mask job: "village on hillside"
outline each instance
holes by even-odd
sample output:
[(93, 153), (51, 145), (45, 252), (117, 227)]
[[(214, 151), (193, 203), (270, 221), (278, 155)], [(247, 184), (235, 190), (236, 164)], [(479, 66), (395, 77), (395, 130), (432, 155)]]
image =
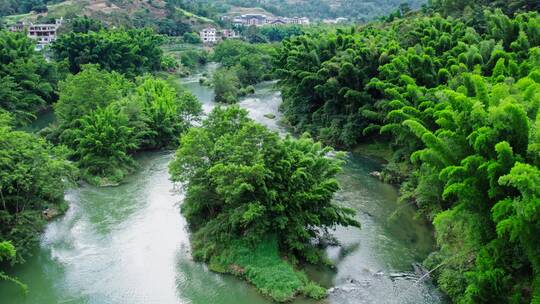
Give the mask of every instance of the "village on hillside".
[[(249, 13), (236, 16), (222, 16), (221, 20), (225, 22), (229, 22), (233, 28), (237, 28), (253, 26), (259, 27), (264, 26), (273, 26), (292, 25), (307, 26), (311, 24), (310, 18), (304, 17), (275, 17), (260, 13)], [(13, 32), (26, 32), (28, 37), (36, 41), (36, 50), (42, 50), (48, 45), (56, 40), (58, 30), (64, 23), (64, 18), (55, 19), (55, 23), (41, 24), (36, 24), (26, 21), (19, 21), (8, 28)], [(242, 38), (238, 30), (232, 29), (220, 29), (213, 26), (206, 26), (198, 32), (202, 43), (207, 45), (214, 44), (227, 39), (237, 39)], [(321, 23), (330, 24), (335, 24), (347, 22), (347, 18), (337, 18), (335, 19), (324, 19)]]
[[(306, 17), (275, 17), (260, 13), (251, 13), (232, 17), (230, 16), (222, 16), (220, 21), (228, 22), (235, 28), (254, 26), (258, 27), (265, 26), (297, 25), (304, 26), (310, 25), (310, 19)], [(209, 26), (202, 29), (199, 33), (201, 41), (205, 44), (213, 44), (226, 39), (234, 39), (241, 38), (240, 34), (233, 29), (226, 29), (220, 30), (213, 26)]]

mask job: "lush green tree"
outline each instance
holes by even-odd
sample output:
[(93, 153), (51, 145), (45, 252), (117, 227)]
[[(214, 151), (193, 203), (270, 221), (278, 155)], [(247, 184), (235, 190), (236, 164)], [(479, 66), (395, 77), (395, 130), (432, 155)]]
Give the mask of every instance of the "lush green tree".
[(156, 20), (151, 17), (143, 17), (144, 22), (143, 20), (142, 24), (139, 24), (139, 27), (152, 26), (156, 29), (158, 33), (170, 36), (182, 36), (192, 31), (191, 24), (182, 19), (181, 20), (181, 15), (175, 12), (174, 14), (169, 14), (168, 18), (164, 18)]
[(0, 31), (0, 82), (3, 84), (0, 87), (0, 108), (13, 114), (16, 125), (23, 125), (34, 119), (36, 113), (45, 108), (56, 98), (55, 91), (58, 76), (56, 65), (52, 63), (47, 63), (41, 54), (36, 52), (34, 43), (22, 33), (14, 33), (6, 31)]
[(86, 115), (79, 119), (78, 127), (72, 130), (75, 137), (74, 144), (74, 151), (73, 156), (86, 179), (98, 185), (118, 184), (135, 166), (135, 162), (129, 154), (138, 148), (140, 140), (137, 136), (138, 134), (134, 129), (130, 127), (128, 117), (125, 113), (110, 105), (104, 108), (99, 108)]
[(278, 42), (291, 37), (300, 35), (304, 33), (303, 27), (296, 25), (288, 25), (286, 26), (266, 26), (259, 28), (260, 34), (266, 38), (265, 40), (272, 42)]
[(169, 55), (165, 55), (162, 57), (161, 64), (161, 69), (169, 72), (173, 72), (177, 70), (180, 66), (180, 62), (173, 56)]
[(209, 57), (207, 52), (203, 50), (189, 50), (182, 52), (180, 56), (180, 60), (182, 65), (192, 71), (208, 62)]
[(55, 112), (58, 122), (47, 135), (50, 140), (64, 144), (72, 150), (71, 157), (82, 170), (85, 179), (95, 184), (117, 184), (136, 166), (130, 154), (140, 149), (154, 149), (177, 146), (179, 138), (198, 118), (202, 111), (200, 102), (191, 94), (185, 91), (179, 92), (166, 81), (149, 76), (140, 77), (133, 82), (118, 73), (99, 69), (97, 65), (85, 65), (80, 73), (70, 76), (60, 84), (59, 100), (55, 106)]
[(107, 107), (110, 103), (127, 95), (134, 86), (120, 74), (115, 72), (109, 72), (101, 70), (95, 65), (87, 65), (82, 67), (82, 71), (75, 75), (69, 75), (65, 81), (60, 82), (59, 87), (59, 99), (54, 107), (59, 126), (58, 131), (61, 142), (71, 147), (76, 138), (72, 130), (79, 125), (79, 119), (97, 109)]
[(241, 58), (236, 68), (237, 69), (236, 73), (240, 82), (246, 85), (251, 85), (256, 84), (263, 80), (263, 77), (265, 73), (265, 67), (260, 56), (254, 55), (253, 56), (245, 57)]
[(144, 147), (153, 148), (159, 148), (177, 145), (180, 135), (186, 131), (198, 118), (202, 111), (201, 103), (190, 93), (186, 91), (179, 93), (165, 81), (150, 77), (146, 77), (140, 80), (140, 84), (136, 89), (132, 98), (142, 105), (142, 111), (146, 118), (146, 127), (152, 131), (143, 138), (143, 142)]
[(220, 68), (213, 74), (213, 78), (212, 82), (214, 87), (215, 97), (215, 101), (219, 103), (225, 103), (232, 104), (238, 101), (240, 86), (240, 82), (234, 71), (230, 69), (224, 68)]
[(159, 70), (161, 66), (162, 51), (159, 46), (162, 42), (162, 38), (149, 29), (132, 29), (130, 30), (118, 29), (112, 30), (102, 30), (98, 32), (73, 32), (59, 37), (52, 46), (57, 60), (67, 60), (69, 64), (69, 68), (72, 73), (77, 73), (81, 70), (81, 66), (85, 64), (98, 64), (104, 69), (111, 71), (116, 71), (125, 74), (129, 77), (133, 77), (148, 72)]
[(201, 42), (201, 40), (198, 34), (193, 32), (186, 32), (182, 37), (184, 42), (186, 43), (193, 44), (200, 44)]
[(8, 258), (12, 262), (19, 263), (24, 261), (39, 240), (40, 233), (44, 226), (45, 222), (42, 211), (48, 208), (60, 212), (65, 209), (64, 194), (66, 187), (66, 181), (72, 176), (73, 168), (65, 159), (65, 154), (61, 148), (54, 148), (44, 140), (34, 135), (19, 131), (13, 131), (8, 124), (7, 116), (3, 114), (0, 118), (0, 239), (10, 241), (16, 249), (16, 256)]
[(220, 43), (215, 47), (212, 59), (222, 64), (227, 67), (234, 67), (242, 58), (246, 58), (250, 56), (260, 56), (261, 64), (265, 65), (265, 69), (271, 69), (271, 56), (274, 51), (274, 45), (270, 44), (255, 45), (247, 43), (243, 41), (235, 39), (229, 39)]
[(276, 46), (270, 44), (258, 45), (254, 45), (238, 40), (226, 40), (215, 47), (213, 59), (235, 72), (240, 82), (243, 87), (253, 85), (269, 78), (271, 73), (272, 65), (272, 55)]
[[(0, 262), (8, 261), (16, 257), (16, 250), (14, 246), (8, 241), (4, 241), (0, 242)], [(7, 281), (11, 282), (17, 285), (26, 293), (27, 291), (27, 286), (15, 278), (11, 277), (4, 273), (5, 272), (0, 271), (0, 280)]]
[(69, 20), (69, 22), (64, 26), (67, 28), (60, 28), (66, 32), (81, 33), (98, 32), (104, 29), (103, 23), (99, 20), (93, 19), (86, 16), (81, 17), (77, 17)]
[[(238, 250), (245, 247), (276, 246), (284, 253), (316, 264), (323, 260), (322, 253), (315, 248), (312, 241), (322, 236), (324, 232), (338, 225), (349, 226), (360, 226), (354, 218), (354, 211), (333, 204), (332, 199), (339, 186), (335, 178), (341, 167), (340, 153), (330, 158), (331, 148), (325, 148), (308, 137), (280, 139), (279, 135), (252, 121), (247, 116), (248, 112), (236, 106), (225, 108), (216, 107), (200, 127), (193, 128), (183, 137), (175, 159), (170, 166), (172, 180), (185, 183), (187, 191), (181, 210), (193, 230), (193, 254), (195, 258), (212, 263), (217, 269), (226, 269), (233, 264)], [(283, 285), (274, 290), (265, 291), (279, 301), (287, 300), (299, 290), (294, 290), (278, 296)], [(258, 271), (258, 266), (248, 263)], [(269, 277), (269, 273), (264, 272), (260, 274)], [(274, 237), (277, 242), (271, 245)], [(263, 283), (259, 289), (265, 289)]]
[(502, 176), (499, 180), (499, 184), (510, 186), (516, 188), (520, 193), (513, 198), (507, 198), (497, 203), (493, 208), (493, 215), (494, 219), (497, 224), (497, 233), (506, 240), (507, 238), (512, 242), (518, 242), (526, 255), (532, 266), (534, 275), (533, 296), (533, 303), (540, 299), (540, 288), (537, 283), (540, 278), (540, 187), (540, 170), (538, 167), (517, 162), (508, 175)]

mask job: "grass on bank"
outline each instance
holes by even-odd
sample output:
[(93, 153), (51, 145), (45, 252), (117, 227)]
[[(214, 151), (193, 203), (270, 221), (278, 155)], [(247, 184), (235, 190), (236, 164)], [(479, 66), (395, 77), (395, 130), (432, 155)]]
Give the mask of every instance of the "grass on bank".
[(280, 257), (279, 252), (277, 238), (273, 237), (269, 237), (254, 247), (247, 242), (242, 240), (234, 240), (230, 244), (219, 256), (212, 257), (209, 264), (210, 269), (215, 272), (232, 274), (245, 279), (251, 283), (263, 294), (270, 297), (274, 300), (280, 302), (285, 302), (291, 300), (297, 295), (304, 295), (311, 298), (318, 299), (323, 299), (326, 295), (326, 289), (308, 279), (306, 275), (302, 272), (295, 270), (291, 264)]

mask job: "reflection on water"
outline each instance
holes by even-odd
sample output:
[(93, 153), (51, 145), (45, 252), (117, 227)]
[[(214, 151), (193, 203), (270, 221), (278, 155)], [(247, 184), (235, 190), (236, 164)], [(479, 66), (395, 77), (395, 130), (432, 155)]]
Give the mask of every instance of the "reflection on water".
[(271, 130), (276, 131), (282, 134), (286, 134), (286, 131), (283, 127), (279, 126), (279, 122), (282, 118), (282, 115), (279, 111), (279, 107), (282, 101), (280, 92), (274, 89), (275, 82), (264, 82), (256, 86), (256, 93), (248, 96), (240, 101), (240, 106), (249, 111), (250, 118), (266, 126)]
[[(343, 246), (328, 249), (329, 256), (339, 264), (333, 283), (336, 287), (330, 298), (333, 303), (437, 303), (441, 301), (437, 290), (430, 284), (423, 283), (415, 284), (419, 277), (413, 270), (412, 264), (423, 260), (433, 249), (432, 233), (425, 224), (414, 219), (414, 210), (410, 208), (401, 208), (397, 203), (397, 192), (394, 187), (382, 183), (368, 174), (379, 167), (372, 160), (359, 156), (350, 156), (339, 179), (342, 187), (336, 198), (340, 204), (357, 210), (357, 217), (362, 225), (362, 229), (346, 228), (338, 228), (335, 233)], [(399, 209), (399, 214), (394, 212)]]
[[(210, 272), (205, 265), (192, 261), (190, 254), (189, 236), (184, 218), (180, 216), (178, 204), (183, 196), (173, 191), (173, 185), (168, 178), (167, 165), (173, 156), (173, 152), (142, 153), (137, 158), (141, 165), (137, 173), (129, 177), (122, 186), (111, 188), (98, 188), (86, 186), (69, 192), (67, 196), (71, 206), (66, 215), (47, 226), (40, 246), (26, 264), (17, 267), (11, 272), (29, 285), (31, 293), (24, 298), (11, 284), (0, 283), (1, 303), (87, 303), (91, 304), (112, 303), (140, 304), (144, 303), (243, 304), (271, 303), (259, 295), (252, 286), (234, 277)], [(412, 264), (423, 260), (433, 247), (432, 232), (425, 224), (414, 219), (413, 208), (397, 206), (397, 190), (369, 176), (369, 172), (380, 169), (376, 162), (358, 155), (350, 155), (339, 178), (342, 188), (335, 198), (340, 204), (357, 210), (362, 229), (339, 227), (334, 233), (343, 246), (327, 248), (328, 255), (336, 264), (336, 270), (308, 267), (307, 272), (312, 278), (331, 288), (329, 298), (321, 302), (338, 304), (355, 303), (439, 303), (443, 301), (436, 288), (425, 282), (416, 283), (418, 275), (413, 272)], [(281, 100), (280, 94), (272, 89), (272, 82), (257, 86), (257, 93), (243, 99), (239, 104), (248, 110), (252, 118), (279, 132), (285, 133), (278, 123), (280, 117), (277, 109)], [(201, 99), (207, 113), (214, 106), (212, 89), (198, 85), (199, 74), (185, 80), (187, 88)], [(299, 299), (294, 303), (315, 303), (305, 299)], [(275, 120), (264, 116), (270, 113), (276, 114)]]

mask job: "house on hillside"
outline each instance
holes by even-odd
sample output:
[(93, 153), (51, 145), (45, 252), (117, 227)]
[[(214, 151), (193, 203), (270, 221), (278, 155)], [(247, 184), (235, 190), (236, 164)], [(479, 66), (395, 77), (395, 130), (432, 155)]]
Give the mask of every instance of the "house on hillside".
[(10, 31), (15, 32), (22, 32), (24, 31), (26, 27), (26, 23), (23, 21), (18, 21), (18, 22), (10, 27)]
[(213, 27), (207, 27), (200, 31), (199, 33), (201, 40), (204, 44), (214, 44), (222, 40), (240, 38), (240, 36), (236, 31), (227, 29), (224, 29), (220, 31)]
[(51, 43), (55, 41), (57, 37), (57, 33), (58, 29), (62, 26), (63, 22), (63, 18), (59, 18), (61, 19), (56, 19), (54, 24), (35, 24), (31, 23), (27, 24), (24, 22), (18, 22), (14, 25), (10, 27), (10, 30), (14, 32), (27, 32), (27, 36), (37, 42), (36, 46), (36, 50), (42, 50), (46, 46)]
[(240, 37), (236, 31), (227, 29), (225, 29), (219, 32), (220, 35), (219, 35), (223, 40), (228, 39), (233, 39), (240, 38)]
[(340, 18), (330, 19), (325, 19), (324, 18), (323, 23), (328, 24), (340, 24), (345, 23), (349, 20), (348, 19), (343, 17), (338, 17)]
[(262, 14), (248, 14), (241, 16), (246, 20), (246, 24), (248, 25), (252, 25), (259, 26), (264, 25), (268, 23), (268, 18), (266, 15)]
[(218, 38), (217, 36), (217, 32), (216, 28), (212, 27), (209, 27), (202, 29), (199, 33), (201, 40), (204, 44), (211, 44), (216, 43)]
[(309, 18), (305, 17), (292, 17), (294, 18), (290, 18), (288, 23), (290, 24), (305, 25), (309, 25), (310, 23), (310, 22)]
[(287, 23), (286, 19), (281, 18), (277, 18), (273, 20), (271, 20), (269, 24), (272, 25), (286, 25)]
[(257, 26), (261, 26), (269, 23), (270, 19), (269, 17), (263, 14), (243, 14), (245, 15), (238, 16), (233, 19), (232, 23), (236, 26), (249, 26), (253, 25)]

